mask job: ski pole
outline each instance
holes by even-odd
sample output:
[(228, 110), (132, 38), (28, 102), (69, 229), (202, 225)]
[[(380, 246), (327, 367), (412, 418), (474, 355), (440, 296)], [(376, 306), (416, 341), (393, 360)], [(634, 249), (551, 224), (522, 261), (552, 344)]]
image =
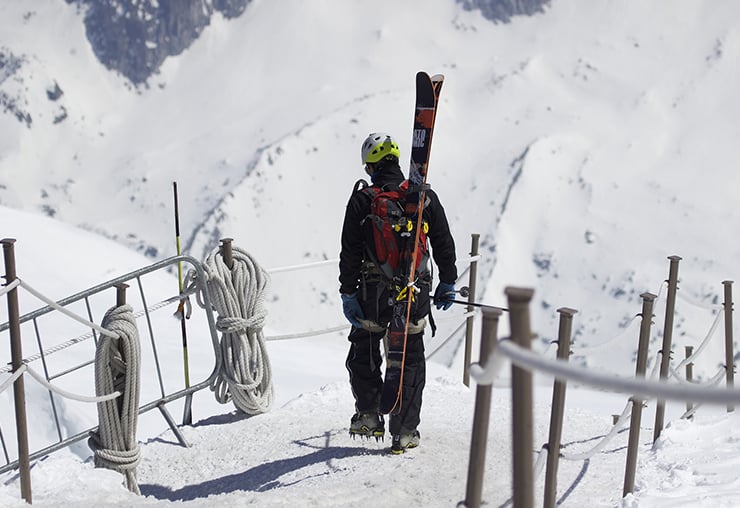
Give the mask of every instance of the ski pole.
[[(476, 302), (472, 302), (457, 300), (444, 300), (445, 302), (449, 302), (454, 304), (467, 305), (482, 308), (497, 309), (506, 312), (510, 309), (497, 306), (490, 305)], [(467, 286), (463, 286), (458, 290), (453, 291), (460, 294), (463, 297), (469, 297), (469, 289)], [(434, 294), (430, 294), (431, 297), (434, 298)]]
[[(181, 297), (176, 314), (179, 318), (181, 322), (181, 328), (183, 352), (184, 380), (186, 389), (190, 387), (187, 337), (185, 309), (185, 301)], [(176, 250), (177, 256), (181, 256), (178, 197), (177, 188), (177, 181), (173, 182), (174, 204), (175, 231), (176, 237)], [(190, 425), (192, 422), (192, 416), (190, 408), (189, 400), (186, 399), (183, 417), (183, 425)], [(178, 259), (178, 276), (179, 292), (182, 297), (184, 291), (182, 269), (182, 262)]]

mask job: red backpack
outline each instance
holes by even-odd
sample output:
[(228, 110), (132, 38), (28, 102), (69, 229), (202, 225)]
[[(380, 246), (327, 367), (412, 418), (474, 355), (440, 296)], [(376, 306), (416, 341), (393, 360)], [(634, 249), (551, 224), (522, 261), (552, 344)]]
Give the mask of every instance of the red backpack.
[[(402, 273), (410, 263), (413, 252), (413, 244), (417, 226), (415, 210), (410, 210), (407, 214), (406, 205), (406, 193), (409, 183), (406, 179), (395, 189), (385, 190), (375, 186), (366, 186), (360, 190), (371, 197), (370, 214), (362, 221), (371, 220), (373, 233), (374, 251), (370, 253), (372, 258), (387, 277), (391, 279), (397, 276), (407, 276), (407, 273)], [(422, 227), (419, 237), (419, 249), (416, 261), (416, 274), (424, 269), (429, 258), (427, 242), (428, 223), (422, 220)]]

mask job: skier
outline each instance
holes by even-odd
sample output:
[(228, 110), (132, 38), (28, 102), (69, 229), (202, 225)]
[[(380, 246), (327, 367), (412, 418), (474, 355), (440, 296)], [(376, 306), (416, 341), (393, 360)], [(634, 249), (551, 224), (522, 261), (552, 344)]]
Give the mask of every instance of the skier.
[[(339, 281), (344, 314), (352, 326), (348, 339), (351, 343), (346, 362), (356, 411), (350, 422), (350, 434), (379, 439), (385, 435), (384, 416), (378, 412), (383, 386), (381, 366), (380, 342), (387, 330), (397, 292), (387, 274), (378, 266), (372, 220), (368, 219), (373, 194), (356, 187), (347, 204), (341, 239), (340, 270)], [(428, 266), (421, 266), (417, 272), (417, 291), (412, 305), (406, 347), (400, 414), (390, 416), (389, 429), (392, 436), (392, 453), (403, 453), (406, 449), (418, 446), (420, 438), (418, 429), (425, 377), (425, 362), (423, 336), (427, 316), (430, 310), (430, 293), (432, 278)], [(435, 192), (427, 190), (422, 216), (428, 227), (426, 234), (430, 241), (434, 261), (438, 268), (439, 283), (434, 294), (434, 302), (437, 309), (447, 310), (451, 307), (457, 273), (454, 242), (444, 210)], [(361, 149), (362, 162), (374, 188), (385, 190), (398, 188), (405, 179), (398, 162), (400, 153), (397, 143), (388, 134), (372, 133), (363, 143)]]

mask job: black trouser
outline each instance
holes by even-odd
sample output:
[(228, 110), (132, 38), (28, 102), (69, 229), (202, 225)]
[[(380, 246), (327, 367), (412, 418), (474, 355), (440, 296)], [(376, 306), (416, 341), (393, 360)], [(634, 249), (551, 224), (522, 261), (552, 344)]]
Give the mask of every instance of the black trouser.
[[(378, 411), (383, 387), (383, 381), (381, 368), (382, 358), (380, 348), (384, 333), (373, 333), (363, 329), (353, 328), (349, 336), (351, 344), (346, 363), (350, 376), (350, 382), (355, 401), (356, 410), (361, 413)], [(425, 363), (423, 333), (409, 335), (407, 341), (404, 368), (401, 412), (390, 417), (389, 430), (392, 435), (414, 432), (419, 424), (423, 390), (425, 383)]]
[[(385, 332), (371, 332), (367, 330), (353, 327), (348, 337), (351, 344), (346, 363), (357, 412), (378, 412), (383, 387), (381, 345)], [(423, 335), (423, 331), (407, 337), (404, 367), (401, 409), (398, 415), (390, 415), (389, 430), (392, 435), (411, 433), (416, 429), (420, 421), (422, 398), (426, 375)], [(392, 312), (392, 306), (388, 300), (389, 290), (383, 283), (378, 284), (368, 284), (360, 291), (359, 300), (366, 318), (386, 327)], [(420, 291), (412, 311), (412, 321), (416, 322), (419, 317), (427, 314), (429, 307), (429, 285), (420, 285)]]

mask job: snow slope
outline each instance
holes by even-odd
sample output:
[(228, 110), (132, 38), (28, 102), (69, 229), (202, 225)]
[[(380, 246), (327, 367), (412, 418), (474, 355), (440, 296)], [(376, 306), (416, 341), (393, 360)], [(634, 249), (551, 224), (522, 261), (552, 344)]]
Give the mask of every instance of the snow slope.
[[(399, 457), (388, 454), (389, 442), (351, 440), (346, 431), (353, 404), (343, 365), (347, 342), (339, 333), (329, 337), (268, 342), (277, 400), (272, 412), (249, 418), (230, 407), (217, 404), (208, 389), (195, 395), (193, 426), (180, 428), (191, 447), (182, 447), (158, 415), (140, 419), (141, 462), (137, 470), (142, 497), (127, 492), (118, 473), (93, 468), (85, 443), (55, 453), (33, 464), (31, 480), (34, 505), (43, 506), (258, 506), (344, 506), (367, 503), (385, 506), (451, 506), (465, 498), (470, 436), (475, 392), (460, 383), (460, 371), (430, 361), (421, 428), (422, 446)], [(645, 409), (635, 494), (620, 500), (625, 465), (627, 434), (624, 430), (588, 460), (561, 460), (558, 496), (562, 506), (623, 506), (628, 507), (733, 506), (740, 501), (736, 472), (738, 431), (736, 415), (723, 415), (723, 408), (703, 407), (693, 422), (677, 420), (682, 405), (668, 404), (668, 426), (655, 446), (651, 446), (653, 401)], [(1, 229), (18, 234), (19, 275), (44, 293), (61, 296), (61, 291), (92, 275), (116, 277), (119, 267), (136, 268), (143, 258), (111, 243), (41, 216), (3, 209)], [(628, 397), (569, 386), (562, 442), (564, 454), (588, 452), (611, 428), (611, 415), (622, 412)], [(511, 502), (511, 408), (506, 369), (502, 370), (493, 392), (483, 498), (489, 505), (504, 506)], [(535, 450), (547, 440), (551, 383), (540, 376), (536, 381), (534, 443)], [(22, 507), (18, 474), (12, 472), (0, 475), (0, 505)], [(33, 380), (26, 381), (32, 432), (38, 432), (46, 396)], [(39, 236), (54, 244), (65, 243), (69, 256), (63, 259), (64, 271), (47, 272), (51, 259), (44, 248), (31, 248)], [(208, 343), (194, 340), (190, 344), (193, 371), (209, 371)], [(4, 410), (0, 419), (13, 456), (12, 409), (9, 390), (0, 394)], [(92, 393), (92, 378), (82, 376), (66, 389), (83, 394)], [(95, 409), (90, 405), (75, 416), (95, 423)], [(540, 504), (545, 475), (536, 475), (535, 500)], [(168, 370), (167, 382), (179, 383), (180, 372)], [(160, 282), (169, 289), (175, 280), (165, 273)], [(67, 428), (73, 428), (75, 414), (66, 413)], [(83, 255), (91, 250), (107, 254), (96, 258)], [(610, 347), (613, 353), (626, 347), (618, 342)], [(168, 357), (178, 359), (175, 350)]]
[[(7, 0), (3, 45), (23, 59), (21, 69), (0, 84), (4, 92), (18, 96), (36, 120), (28, 128), (8, 114), (0, 117), (3, 148), (0, 158), (0, 203), (16, 208), (40, 210), (110, 237), (159, 259), (173, 253), (171, 181), (179, 180), (184, 246), (200, 258), (223, 236), (231, 236), (259, 257), (282, 264), (336, 257), (342, 210), (354, 181), (364, 175), (357, 161), (358, 145), (370, 130), (393, 132), (405, 150), (410, 141), (413, 75), (419, 68), (447, 75), (434, 146), (430, 180), (446, 203), (461, 258), (469, 249), (471, 233), (480, 233), (483, 261), (481, 286), (488, 301), (500, 304), (501, 289), (508, 284), (537, 285), (537, 301), (547, 309), (564, 305), (582, 310), (576, 332), (590, 341), (588, 329), (621, 321), (639, 305), (638, 296), (664, 274), (667, 255), (681, 255), (698, 297), (717, 292), (720, 281), (734, 277), (733, 190), (737, 172), (724, 161), (736, 160), (734, 83), (737, 77), (738, 31), (735, 2), (682, 0), (669, 12), (661, 2), (555, 2), (543, 13), (497, 25), (448, 1), (365, 4), (361, 2), (252, 2), (242, 17), (226, 21), (216, 16), (191, 49), (167, 61), (148, 87), (135, 90), (97, 64), (85, 42), (79, 12), (59, 1), (41, 0), (31, 11), (23, 2)], [(274, 287), (290, 313), (300, 303), (313, 316), (337, 311), (335, 276), (310, 281), (300, 277)], [(423, 4), (427, 27), (409, 37), (410, 20)], [(53, 103), (45, 95), (55, 82), (65, 93)], [(51, 121), (62, 106), (68, 118), (56, 125)], [(547, 312), (542, 324), (553, 329), (556, 316)], [(294, 239), (298, 224), (303, 232), (299, 248)]]
[[(343, 207), (353, 182), (363, 175), (357, 157), (359, 143), (370, 130), (392, 131), (406, 148), (409, 144), (413, 74), (420, 69), (445, 73), (446, 81), (434, 144), (430, 180), (445, 202), (462, 258), (467, 254), (470, 233), (482, 234), (481, 301), (504, 305), (502, 289), (509, 285), (534, 286), (533, 325), (541, 350), (557, 335), (557, 307), (575, 307), (573, 361), (624, 375), (633, 375), (640, 293), (647, 291), (666, 296), (660, 285), (668, 273), (667, 255), (682, 256), (674, 351), (700, 343), (715, 318), (724, 280), (736, 280), (735, 200), (738, 104), (735, 100), (740, 30), (735, 1), (678, 0), (669, 10), (660, 1), (554, 1), (545, 13), (496, 25), (445, 0), (394, 2), (252, 2), (243, 16), (227, 23), (217, 17), (190, 49), (167, 62), (148, 88), (134, 89), (98, 65), (85, 41), (79, 12), (62, 1), (3, 1), (0, 47), (22, 62), (17, 71), (0, 70), (0, 93), (16, 98), (34, 120), (29, 127), (10, 114), (0, 114), (0, 199), (4, 237), (18, 236), (19, 275), (58, 298), (173, 252), (171, 182), (178, 179), (186, 250), (201, 259), (224, 236), (232, 237), (270, 268), (336, 257)], [(142, 482), (157, 486), (161, 498), (184, 492), (203, 504), (202, 494), (223, 505), (259, 496), (279, 505), (283, 496), (318, 496), (307, 485), (346, 474), (347, 483), (381, 484), (380, 456), (353, 456), (342, 436), (351, 407), (343, 369), (345, 338), (336, 333), (310, 340), (271, 342), (279, 404), (272, 414), (237, 422), (205, 396), (196, 403), (196, 419), (221, 418), (238, 428), (246, 447), (261, 449), (265, 418), (272, 433), (288, 438), (259, 452), (255, 464), (239, 459), (199, 480), (185, 482), (167, 470), (142, 470)], [(709, 416), (709, 420), (671, 425), (656, 448), (642, 450), (637, 493), (626, 506), (737, 505), (733, 472), (734, 417)], [(459, 356), (444, 361), (456, 370), (435, 372), (426, 407), (455, 407), (424, 418), (424, 446), (396, 464), (416, 463), (415, 471), (446, 471), (453, 461), (454, 487), (427, 479), (388, 490), (402, 497), (412, 491), (425, 505), (447, 505), (461, 499), (467, 451), (458, 428), (470, 425), (470, 394), (457, 385)], [(268, 333), (280, 334), (343, 324), (336, 292), (336, 269), (274, 275)], [(61, 453), (37, 465), (38, 503), (54, 504), (55, 491), (63, 489), (61, 504), (72, 502), (135, 504), (169, 503), (152, 497), (134, 500), (119, 488), (117, 478)], [(612, 465), (574, 465), (573, 478), (588, 469), (565, 502), (579, 507), (584, 499), (605, 507), (620, 504), (623, 446), (615, 443), (613, 452), (598, 458)], [(603, 408), (604, 395), (573, 392), (575, 419), (571, 441), (589, 440), (608, 429), (611, 413), (620, 413), (624, 400)], [(296, 472), (308, 447), (299, 444), (326, 431), (333, 447), (316, 455), (327, 468)], [(195, 454), (199, 464), (226, 452), (205, 423), (185, 431), (205, 444)], [(69, 228), (77, 225), (148, 254), (147, 258), (122, 253), (118, 244), (84, 247), (94, 237)], [(155, 455), (188, 453), (153, 438), (165, 429), (160, 420), (143, 429)], [(704, 380), (725, 360), (717, 340), (695, 371)], [(428, 10), (429, 31), (408, 33), (413, 10), (423, 4)], [(233, 487), (240, 473), (264, 464), (243, 492)], [(654, 317), (653, 351), (661, 339), (663, 298)], [(41, 212), (61, 220), (40, 225), (17, 210)], [(0, 495), (17, 500), (17, 480), (6, 476)], [(492, 464), (487, 478), (505, 478), (506, 462)], [(501, 505), (508, 497), (507, 483), (488, 492)], [(322, 397), (343, 399), (343, 408), (328, 413)], [(496, 391), (500, 416), (508, 414), (505, 391)], [(324, 490), (346, 497), (348, 487), (335, 484)], [(47, 98), (55, 83), (65, 92), (57, 101)], [(499, 452), (504, 442), (495, 441), (489, 457), (509, 458)], [(296, 409), (298, 395), (310, 401), (305, 414)], [(64, 484), (68, 472), (77, 472), (80, 484)], [(294, 74), (304, 78), (300, 88), (287, 82)], [(344, 473), (335, 473), (335, 462), (348, 462)], [(367, 495), (377, 500), (379, 488), (366, 488)], [(546, 395), (537, 414), (545, 421)]]

